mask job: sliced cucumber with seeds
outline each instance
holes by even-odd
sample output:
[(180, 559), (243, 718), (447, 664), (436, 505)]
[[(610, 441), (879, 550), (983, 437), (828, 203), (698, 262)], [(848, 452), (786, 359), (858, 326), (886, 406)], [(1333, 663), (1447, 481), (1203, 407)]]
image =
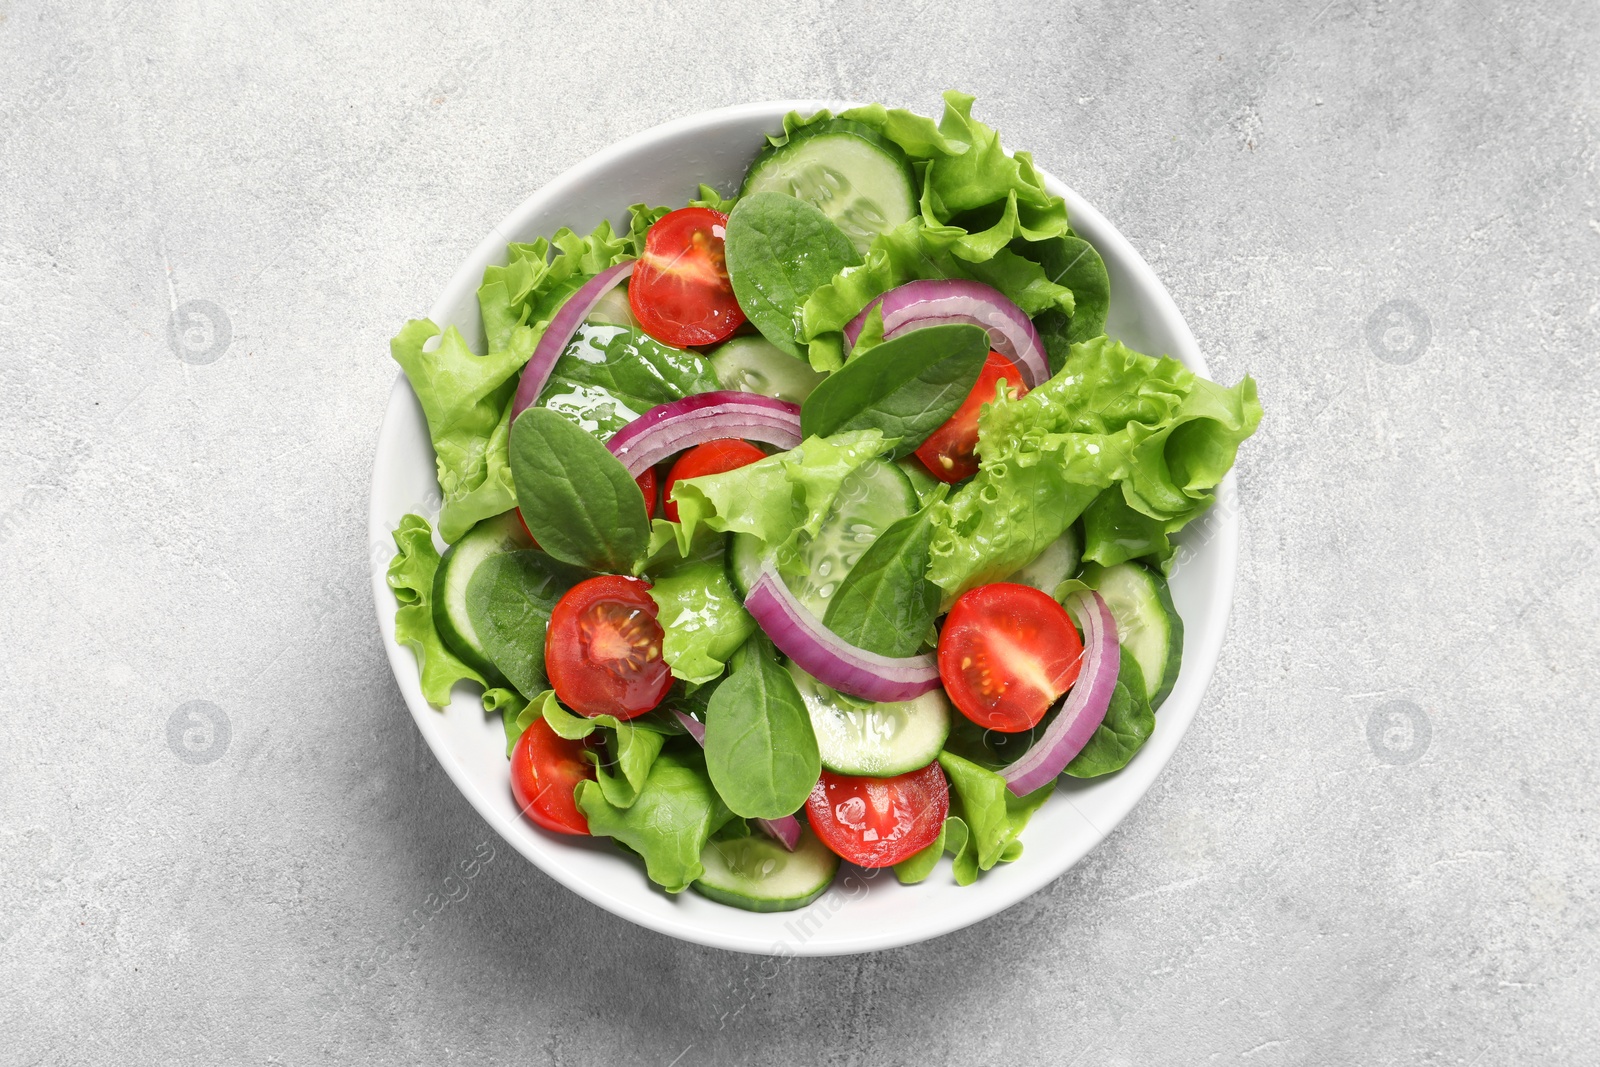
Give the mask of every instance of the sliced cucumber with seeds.
[(907, 702), (873, 703), (856, 700), (823, 685), (792, 662), (788, 668), (810, 716), (823, 766), (834, 773), (880, 777), (888, 777), (924, 768), (938, 756), (951, 730), (950, 705), (943, 689), (935, 689)]
[(708, 842), (700, 857), (704, 872), (692, 885), (697, 892), (714, 901), (751, 911), (770, 912), (793, 910), (810, 904), (829, 887), (839, 867), (839, 857), (825, 846), (802, 820), (802, 835), (794, 852), (787, 851), (781, 844), (763, 835)]
[(918, 511), (918, 497), (907, 475), (892, 463), (879, 459), (869, 459), (844, 477), (815, 538), (802, 534), (799, 549), (803, 566), (798, 577), (788, 580), (789, 587), (802, 604), (820, 619), (825, 613), (831, 596), (871, 543), (891, 524)]
[(754, 393), (794, 403), (803, 402), (826, 375), (815, 371), (805, 362), (786, 353), (759, 335), (748, 335), (731, 339), (711, 353), (709, 361), (722, 388)]
[(432, 596), (432, 608), (435, 627), (448, 648), (493, 685), (503, 685), (507, 681), (490, 660), (467, 609), (467, 588), (473, 575), (486, 559), (494, 555), (529, 548), (531, 543), (514, 510), (479, 522), (446, 550), (436, 571)]
[(1152, 708), (1157, 708), (1171, 692), (1180, 671), (1183, 646), (1183, 624), (1173, 604), (1167, 583), (1162, 576), (1141, 564), (1126, 562), (1102, 570), (1094, 583), (1117, 623), (1119, 644), (1138, 662)]
[(1077, 572), (1081, 562), (1081, 545), (1075, 524), (1047, 546), (1036, 559), (1011, 576), (1007, 581), (1032, 587), (1054, 596), (1056, 588), (1064, 581)]
[(772, 555), (764, 547), (763, 541), (755, 535), (746, 533), (730, 534), (726, 554), (727, 567), (730, 579), (742, 598), (747, 598), (757, 579), (761, 569)]
[(836, 119), (797, 129), (783, 146), (767, 148), (751, 163), (740, 196), (772, 190), (809, 201), (829, 217), (863, 254), (879, 234), (885, 233), (918, 214), (918, 200), (914, 172), (903, 150), (870, 127), (850, 120)]

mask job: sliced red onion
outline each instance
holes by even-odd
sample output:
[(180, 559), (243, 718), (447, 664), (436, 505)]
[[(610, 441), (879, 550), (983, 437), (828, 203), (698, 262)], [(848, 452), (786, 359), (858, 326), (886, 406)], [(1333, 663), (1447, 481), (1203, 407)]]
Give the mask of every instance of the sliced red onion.
[(697, 394), (653, 408), (621, 429), (607, 443), (607, 448), (623, 463), (633, 478), (678, 451), (715, 439), (736, 438), (766, 443), (788, 450), (801, 442), (799, 405), (788, 402), (741, 391), (722, 390)]
[(849, 643), (830, 630), (797, 599), (769, 563), (761, 571), (744, 606), (779, 650), (823, 684), (861, 699), (882, 702), (898, 702), (912, 699), (941, 685), (935, 655), (927, 654), (898, 658), (873, 653)]
[[(802, 827), (793, 815), (774, 820), (760, 819), (752, 819), (751, 822), (778, 842), (791, 852), (798, 846)], [(682, 710), (674, 709), (673, 713), (694, 740), (704, 747), (705, 725)]]
[(882, 308), (885, 340), (920, 327), (952, 323), (971, 323), (989, 331), (991, 346), (1018, 366), (1030, 389), (1051, 377), (1042, 341), (1030, 318), (999, 290), (979, 282), (956, 279), (914, 281), (902, 285), (876, 298), (843, 329), (846, 340), (853, 348), (874, 307)]
[(1095, 591), (1081, 591), (1065, 602), (1084, 628), (1084, 665), (1061, 710), (1045, 732), (1020, 759), (999, 772), (1015, 795), (1024, 796), (1053, 781), (1082, 750), (1104, 719), (1119, 673), (1121, 656), (1115, 621), (1103, 598)]
[(524, 368), (512, 403), (511, 418), (513, 422), (526, 409), (536, 402), (543, 389), (556, 362), (584, 319), (608, 292), (630, 276), (637, 261), (630, 260), (607, 268), (586, 282), (562, 304), (541, 337)]

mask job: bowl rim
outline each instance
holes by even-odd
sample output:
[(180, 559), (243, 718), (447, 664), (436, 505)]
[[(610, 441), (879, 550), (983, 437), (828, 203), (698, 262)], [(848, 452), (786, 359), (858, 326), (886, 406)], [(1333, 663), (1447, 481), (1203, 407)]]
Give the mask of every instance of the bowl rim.
[[(987, 893), (973, 893), (970, 909), (946, 909), (913, 928), (891, 927), (867, 936), (844, 939), (811, 938), (796, 944), (729, 931), (709, 931), (639, 907), (622, 895), (605, 891), (544, 857), (499, 811), (488, 806), (473, 775), (446, 749), (436, 722), (447, 710), (430, 707), (402, 664), (415, 666), (411, 651), (394, 640), (394, 612), (398, 604), (375, 557), (371, 572), (375, 611), (393, 676), (415, 723), (434, 756), (459, 791), (500, 837), (552, 879), (594, 904), (647, 929), (708, 947), (758, 954), (835, 955), (876, 951), (919, 943), (965, 928), (1010, 908), (1062, 876), (1105, 839), (1147, 794), (1193, 723), (1218, 661), (1231, 609), (1238, 557), (1239, 527), (1235, 474), (1231, 471), (1216, 488), (1206, 549), (1216, 554), (1215, 573), (1206, 597), (1207, 625), (1199, 631), (1198, 647), (1185, 649), (1185, 668), (1197, 667), (1192, 701), (1183, 707), (1162, 710), (1163, 743), (1118, 773), (1117, 779), (1137, 778), (1137, 786), (1111, 808), (1090, 819), (1069, 790), (1057, 789), (1049, 803), (1068, 803), (1094, 832), (1052, 852), (1031, 847), (1022, 875)], [(739, 120), (766, 119), (776, 128), (789, 111), (841, 110), (857, 103), (820, 99), (762, 101), (696, 112), (635, 133), (584, 158), (523, 199), (473, 248), (431, 307), (429, 317), (442, 326), (478, 287), (484, 268), (504, 255), (504, 248), (529, 219), (638, 150)], [(1103, 259), (1120, 261), (1153, 299), (1153, 311), (1175, 341), (1169, 354), (1203, 377), (1211, 375), (1194, 337), (1167, 288), (1131, 243), (1091, 204), (1043, 168), (1037, 168), (1049, 192), (1064, 197), (1075, 230), (1091, 232)], [(417, 403), (404, 373), (397, 374), (378, 435), (368, 514), (368, 543), (375, 547), (391, 543), (387, 518), (379, 512), (381, 461), (396, 432), (398, 406)], [(566, 842), (540, 839), (539, 844), (562, 848)]]

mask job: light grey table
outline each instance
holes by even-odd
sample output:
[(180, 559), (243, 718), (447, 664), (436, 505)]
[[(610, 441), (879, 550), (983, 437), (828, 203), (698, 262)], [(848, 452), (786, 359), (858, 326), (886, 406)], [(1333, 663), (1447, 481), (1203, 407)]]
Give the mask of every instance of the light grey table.
[[(177, 3), (0, 1), (0, 1063), (564, 1063), (1472, 1064), (1600, 1062), (1597, 807), (1600, 413), (1600, 4), (1455, 3), (1096, 4), (826, 5)], [(1245, 539), (1231, 634), (1199, 719), (1156, 789), (1101, 849), (1043, 893), (972, 929), (904, 951), (780, 965), (681, 944), (629, 925), (569, 894), (500, 844), (437, 767), (404, 711), (373, 625), (364, 524), (372, 444), (395, 370), (385, 344), (508, 209), (561, 170), (622, 136), (694, 110), (753, 99), (842, 95), (931, 110), (947, 85), (977, 93), (979, 114), (1104, 210), (1164, 277), (1222, 381), (1256, 374), (1268, 417), (1240, 457)]]

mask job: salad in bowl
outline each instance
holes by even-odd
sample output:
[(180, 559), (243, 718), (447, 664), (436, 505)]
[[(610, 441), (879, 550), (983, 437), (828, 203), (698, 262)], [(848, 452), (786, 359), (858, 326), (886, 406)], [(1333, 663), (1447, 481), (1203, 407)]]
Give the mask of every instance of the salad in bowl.
[(1022, 857), (1026, 824), (1061, 784), (1117, 774), (1145, 745), (1183, 664), (1183, 624), (1168, 589), (1177, 532), (1203, 514), (1262, 414), (1251, 379), (1220, 387), (1171, 358), (1137, 352), (1106, 333), (1111, 274), (1025, 152), (1007, 153), (994, 131), (971, 117), (972, 98), (950, 92), (940, 121), (877, 105), (788, 116), (751, 155), (736, 189), (705, 184), (682, 206), (633, 205), (627, 221), (510, 245), (476, 290), (483, 345), (425, 319), (406, 323), (391, 345), (427, 420), (442, 502), (435, 519), (408, 513), (393, 531), (394, 639), (413, 650), (422, 697), (442, 708), (458, 684), (474, 686), (506, 732), (505, 792), (540, 834), (611, 839), (659, 888), (761, 913), (806, 907), (827, 891), (843, 862), (923, 883), (949, 855), (953, 882), (965, 886)]

